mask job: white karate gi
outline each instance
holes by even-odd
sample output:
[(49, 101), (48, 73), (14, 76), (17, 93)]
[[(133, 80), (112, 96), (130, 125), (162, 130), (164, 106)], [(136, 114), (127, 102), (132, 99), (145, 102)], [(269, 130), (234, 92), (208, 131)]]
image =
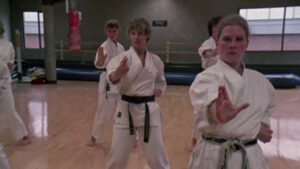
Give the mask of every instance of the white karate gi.
[[(199, 48), (198, 50), (198, 54), (201, 56), (202, 64), (203, 69), (206, 69), (213, 65), (217, 63), (217, 61), (219, 58), (219, 56), (207, 58), (203, 57), (204, 51), (209, 50), (215, 50), (216, 48), (216, 44), (214, 39), (212, 38), (214, 37), (211, 37), (205, 41)], [(195, 115), (193, 123), (193, 128), (192, 132), (193, 138), (200, 139), (202, 134), (201, 130), (199, 130), (198, 124), (200, 123), (201, 119), (197, 113), (195, 113)]]
[(11, 84), (11, 78), (7, 63), (13, 63), (14, 57), (14, 50), (12, 44), (8, 41), (1, 39), (0, 40), (0, 51), (1, 73), (0, 81), (1, 88), (0, 107), (1, 113), (5, 114), (5, 116), (7, 120), (7, 125), (9, 125), (9, 127), (15, 139), (22, 139), (23, 137), (28, 135), (28, 134), (27, 130), (23, 121), (20, 117), (15, 108), (15, 104), (12, 91)]
[(12, 43), (4, 39), (0, 39), (0, 60), (5, 63), (14, 63), (15, 53)]
[[(200, 121), (199, 128), (204, 132), (218, 138), (226, 138), (224, 139), (236, 138), (240, 140), (248, 140), (255, 139), (260, 129), (261, 122), (270, 125), (269, 119), (275, 107), (275, 90), (271, 84), (262, 74), (252, 70), (244, 68), (242, 76), (228, 65), (219, 59), (217, 64), (207, 69), (198, 75), (190, 88), (190, 97), (196, 114), (198, 112), (202, 120)], [(230, 99), (233, 105), (240, 106), (245, 103), (249, 103), (251, 105), (242, 111), (233, 119), (223, 124), (217, 124), (211, 121), (210, 122), (209, 105), (218, 97), (218, 87), (223, 84), (227, 90)], [(202, 139), (196, 146), (190, 160), (189, 169), (217, 169), (219, 164), (219, 159), (222, 155), (220, 153), (221, 145), (207, 141), (206, 139)], [(245, 148), (248, 161), (248, 169), (269, 169), (268, 164), (259, 145), (257, 144)], [(237, 151), (228, 157), (228, 169), (241, 169), (242, 158), (241, 151)]]
[(9, 166), (6, 154), (5, 153), (3, 150), (3, 147), (1, 143), (0, 144), (0, 169), (9, 169)]
[(202, 64), (203, 69), (207, 69), (209, 67), (213, 65), (217, 62), (218, 58), (218, 56), (216, 57), (205, 58), (203, 55), (204, 53), (204, 51), (208, 50), (212, 50), (216, 49), (216, 44), (214, 39), (212, 38), (214, 37), (211, 37), (204, 42), (203, 43), (199, 48), (198, 50), (198, 54), (201, 56)]
[[(104, 134), (105, 127), (107, 122), (113, 113), (115, 105), (116, 105), (119, 95), (118, 96), (117, 86), (112, 84), (109, 84), (109, 91), (106, 91), (107, 83), (108, 83), (106, 79), (106, 71), (105, 71), (100, 74), (98, 93), (99, 91), (98, 100), (98, 105), (94, 123), (93, 127), (92, 136), (97, 140), (101, 140)], [(106, 59), (104, 64), (100, 66), (98, 64), (97, 66), (98, 58), (98, 51), (97, 54), (96, 53), (94, 64), (96, 68), (101, 69), (105, 69), (109, 61), (114, 57), (124, 52), (124, 48), (121, 44), (117, 42), (117, 46), (112, 40), (108, 39), (102, 43), (101, 47), (103, 47), (103, 51), (105, 55), (107, 55)]]
[[(150, 118), (150, 127), (149, 142), (145, 143), (143, 140), (144, 134), (145, 104), (134, 104), (121, 100), (118, 103), (114, 126), (112, 146), (107, 161), (107, 169), (125, 169), (126, 167), (131, 150), (135, 142), (136, 133), (138, 133), (142, 149), (148, 165), (153, 169), (170, 169), (167, 156), (163, 146), (162, 133), (161, 135), (162, 112), (157, 102), (148, 102)], [(124, 57), (128, 58), (127, 63), (129, 70), (120, 80), (118, 83), (119, 92), (121, 95), (134, 96), (150, 96), (154, 95), (155, 89), (160, 89), (164, 92), (166, 88), (166, 83), (164, 75), (164, 65), (158, 56), (147, 51), (145, 61), (145, 65), (143, 66), (141, 61), (132, 46), (129, 50), (116, 57), (108, 64), (107, 69), (108, 72), (107, 77), (109, 80), (109, 75), (119, 66), (120, 62)], [(130, 135), (129, 129), (128, 110), (129, 109), (132, 116), (134, 126), (136, 131), (135, 135)]]
[[(216, 49), (216, 44), (214, 39), (212, 38), (214, 37), (211, 37), (204, 42), (202, 44), (199, 48), (198, 50), (198, 54), (201, 56), (202, 64), (203, 69), (206, 69), (211, 66), (217, 63), (218, 57), (214, 57), (206, 58), (203, 56), (204, 51), (208, 50), (212, 50)], [(198, 125), (200, 123), (201, 119), (196, 112), (195, 115), (193, 123), (193, 127), (192, 134), (193, 138), (200, 139), (201, 139), (201, 130), (199, 130)]]

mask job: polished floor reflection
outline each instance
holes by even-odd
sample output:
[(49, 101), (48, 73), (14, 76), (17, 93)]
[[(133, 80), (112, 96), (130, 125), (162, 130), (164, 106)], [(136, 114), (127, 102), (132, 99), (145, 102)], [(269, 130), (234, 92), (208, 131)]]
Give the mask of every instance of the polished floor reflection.
[[(27, 126), (29, 130), (33, 143), (27, 146), (21, 147), (16, 146), (17, 142), (12, 139), (11, 136), (3, 122), (0, 113), (0, 140), (3, 144), (12, 169), (104, 169), (106, 157), (109, 151), (110, 147), (112, 132), (112, 118), (109, 122), (104, 139), (93, 148), (85, 146), (90, 136), (97, 104), (97, 96), (98, 82), (66, 81), (59, 81), (57, 85), (45, 85), (13, 84), (13, 90), (17, 109)], [(272, 142), (268, 144), (261, 144), (264, 154), (268, 157), (270, 165), (270, 169), (293, 169), (300, 168), (300, 100), (300, 88), (295, 89), (276, 90), (278, 97), (278, 101), (276, 109), (271, 119), (272, 127), (274, 131)], [(168, 86), (165, 96), (157, 100), (164, 111), (163, 120), (163, 137), (166, 150), (168, 154), (172, 169), (186, 169), (189, 161), (190, 155), (188, 150), (191, 140), (191, 136), (193, 116), (193, 111), (188, 94), (188, 86)], [(141, 152), (140, 147), (132, 151), (127, 169), (149, 169)]]

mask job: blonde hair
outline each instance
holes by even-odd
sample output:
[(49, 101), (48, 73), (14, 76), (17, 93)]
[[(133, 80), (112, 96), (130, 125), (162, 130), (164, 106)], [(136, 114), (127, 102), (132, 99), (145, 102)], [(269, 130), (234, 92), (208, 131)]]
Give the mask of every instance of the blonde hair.
[(218, 25), (218, 30), (217, 39), (219, 39), (221, 35), (222, 31), (224, 28), (225, 27), (229, 25), (238, 25), (244, 30), (246, 37), (247, 42), (249, 38), (249, 27), (247, 22), (244, 18), (239, 15), (235, 14), (232, 15), (229, 15), (223, 18)]
[(142, 18), (137, 18), (133, 20), (129, 23), (128, 29), (128, 33), (129, 35), (131, 31), (136, 30), (143, 32), (147, 37), (147, 41), (149, 41), (151, 34), (151, 27), (149, 23), (146, 19)]

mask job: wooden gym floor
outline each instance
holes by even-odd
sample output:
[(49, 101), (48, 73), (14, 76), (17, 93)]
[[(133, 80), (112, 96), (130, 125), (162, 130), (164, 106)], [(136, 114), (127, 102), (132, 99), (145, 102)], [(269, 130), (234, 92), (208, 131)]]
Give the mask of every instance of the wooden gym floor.
[[(23, 147), (16, 146), (17, 142), (12, 138), (5, 125), (4, 119), (0, 119), (0, 124), (1, 130), (0, 139), (4, 146), (4, 150), (7, 154), (11, 169), (105, 169), (105, 162), (110, 148), (112, 133), (112, 118), (107, 127), (105, 135), (102, 141), (92, 148), (86, 146), (90, 136), (97, 104), (98, 92), (98, 82), (68, 81), (58, 81), (58, 85), (45, 85), (13, 84), (13, 91), (15, 98), (17, 110), (23, 119), (27, 126), (33, 143)], [(267, 144), (261, 144), (263, 150), (269, 161), (270, 169), (293, 169), (300, 168), (300, 88), (295, 89), (276, 90), (278, 102), (276, 109), (271, 119), (272, 127), (274, 132), (272, 142)], [(165, 148), (167, 152), (172, 169), (186, 169), (188, 165), (190, 154), (188, 147), (190, 146), (193, 117), (193, 111), (188, 94), (189, 86), (174, 86), (170, 85), (167, 89), (165, 96), (157, 99), (164, 113), (163, 118), (163, 136)], [(140, 147), (132, 151), (127, 169), (149, 169), (141, 152)]]

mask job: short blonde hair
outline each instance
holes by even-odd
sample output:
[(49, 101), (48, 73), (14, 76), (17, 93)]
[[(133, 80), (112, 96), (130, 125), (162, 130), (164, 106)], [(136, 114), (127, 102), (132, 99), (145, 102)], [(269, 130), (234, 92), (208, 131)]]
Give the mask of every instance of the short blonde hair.
[(224, 28), (225, 27), (229, 25), (239, 25), (244, 31), (246, 35), (246, 39), (248, 42), (249, 38), (249, 27), (247, 22), (244, 18), (239, 15), (235, 14), (231, 15), (229, 15), (223, 18), (218, 25), (218, 30), (217, 39), (219, 39), (221, 35), (222, 31)]
[(136, 30), (143, 32), (147, 37), (147, 41), (149, 41), (151, 34), (151, 27), (149, 23), (146, 19), (142, 18), (137, 18), (133, 20), (129, 23), (128, 30), (128, 35), (129, 33), (129, 36), (131, 31)]

